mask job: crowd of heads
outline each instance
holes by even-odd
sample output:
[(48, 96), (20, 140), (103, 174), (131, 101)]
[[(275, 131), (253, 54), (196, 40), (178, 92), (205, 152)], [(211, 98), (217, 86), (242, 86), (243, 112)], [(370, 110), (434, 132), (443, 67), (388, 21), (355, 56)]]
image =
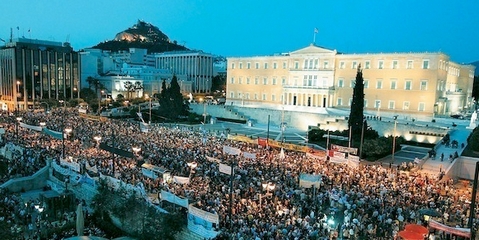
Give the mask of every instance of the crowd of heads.
[[(34, 131), (22, 128), (18, 132), (22, 144), (31, 148), (32, 152), (58, 160), (64, 143), (66, 155), (83, 165), (95, 166), (102, 174), (113, 176), (125, 182), (135, 184), (142, 183), (148, 193), (157, 193), (162, 190), (187, 198), (199, 208), (219, 215), (220, 224), (214, 228), (220, 232), (219, 238), (233, 236), (238, 239), (327, 239), (340, 237), (354, 239), (394, 239), (407, 223), (426, 224), (420, 210), (431, 209), (442, 214), (437, 220), (453, 226), (467, 227), (470, 193), (458, 189), (452, 180), (419, 173), (403, 172), (396, 168), (362, 164), (357, 168), (329, 162), (326, 158), (312, 158), (303, 152), (285, 151), (285, 158), (280, 157), (280, 150), (226, 139), (223, 132), (209, 132), (202, 128), (177, 125), (150, 126), (148, 133), (141, 132), (138, 122), (106, 119), (97, 121), (81, 117), (72, 109), (64, 112), (54, 110), (50, 113), (23, 113), (23, 121), (27, 124), (38, 125), (42, 120), (50, 130), (61, 131), (67, 126), (73, 130), (64, 142)], [(191, 178), (188, 184), (163, 181), (162, 176), (153, 180), (143, 174), (139, 163), (148, 163), (168, 169), (173, 176), (185, 176)], [(319, 188), (304, 188), (299, 185), (299, 173), (320, 174), (323, 179)], [(141, 149), (134, 158), (125, 158), (100, 149), (99, 142), (130, 152), (134, 146)], [(246, 158), (241, 155), (231, 155), (223, 152), (223, 146), (231, 146), (256, 155), (256, 159)], [(15, 119), (11, 116), (4, 116), (9, 124), (4, 138), (8, 141), (15, 142)], [(206, 157), (214, 158), (235, 168), (234, 178), (218, 171), (218, 163)], [(265, 190), (262, 183), (273, 183), (275, 188)], [(194, 170), (187, 165), (192, 162), (198, 163)], [(101, 140), (97, 142), (94, 136), (100, 136)], [(230, 205), (230, 193), (234, 201)]]

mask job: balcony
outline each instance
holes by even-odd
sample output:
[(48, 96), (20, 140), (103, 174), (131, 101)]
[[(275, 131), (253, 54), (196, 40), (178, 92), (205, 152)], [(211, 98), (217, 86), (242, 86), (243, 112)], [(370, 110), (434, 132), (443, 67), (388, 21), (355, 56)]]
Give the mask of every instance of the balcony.
[(325, 90), (335, 90), (335, 87), (333, 86), (299, 86), (287, 85), (283, 85), (283, 88), (288, 89), (308, 89)]

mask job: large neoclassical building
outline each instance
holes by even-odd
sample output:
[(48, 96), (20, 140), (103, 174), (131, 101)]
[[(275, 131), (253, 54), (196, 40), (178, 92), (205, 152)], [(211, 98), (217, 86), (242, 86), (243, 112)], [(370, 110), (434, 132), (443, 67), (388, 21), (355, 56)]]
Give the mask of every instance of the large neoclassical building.
[(451, 61), (449, 56), (443, 53), (385, 53), (363, 54), (345, 54), (311, 44), (310, 46), (288, 53), (284, 53), (271, 56), (237, 57), (228, 58), (227, 81), (227, 104), (238, 105), (248, 107), (259, 107), (325, 113), (327, 108), (349, 108), (351, 103), (356, 74), (360, 65), (363, 72), (365, 91), (365, 110), (370, 113), (381, 115), (399, 114), (412, 117), (416, 116), (431, 117), (442, 115), (448, 115), (466, 110), (472, 107), (474, 101), (471, 97), (475, 67), (471, 65), (463, 65)]

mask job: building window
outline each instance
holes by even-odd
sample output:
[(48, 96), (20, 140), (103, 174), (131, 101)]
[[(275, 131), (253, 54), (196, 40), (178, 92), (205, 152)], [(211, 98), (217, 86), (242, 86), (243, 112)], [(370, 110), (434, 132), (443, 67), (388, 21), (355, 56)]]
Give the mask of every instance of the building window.
[(273, 78), (272, 83), (274, 85), (276, 85), (276, 78)]
[(235, 69), (235, 64), (233, 62), (231, 65), (232, 70), (233, 69)]
[(265, 101), (266, 99), (266, 94), (262, 94), (262, 100)]
[(367, 98), (366, 100), (365, 98), (363, 102), (364, 104), (364, 108), (367, 108), (368, 104)]
[(412, 69), (413, 67), (413, 60), (409, 60), (408, 59), (406, 68), (408, 69)]
[(376, 89), (382, 89), (382, 80), (378, 79), (376, 83)]
[(248, 93), (246, 93), (246, 99), (249, 100), (250, 98), (250, 94)]
[(338, 82), (338, 87), (342, 88), (343, 86), (344, 88), (344, 80), (343, 79), (339, 79)]
[(247, 64), (247, 69), (250, 69), (251, 65), (251, 63), (249, 61)]
[(263, 78), (263, 85), (267, 85), (268, 83), (267, 78)]
[(275, 61), (273, 64), (273, 69), (277, 69), (277, 63)]
[(398, 67), (398, 61), (397, 60), (393, 60), (392, 65), (392, 69), (397, 69)]
[(268, 69), (268, 63), (266, 61), (264, 64), (264, 69)]
[(420, 102), (418, 107), (418, 111), (422, 111), (420, 112), (425, 111), (425, 103), (424, 102)]
[(409, 110), (410, 104), (410, 102), (409, 101), (405, 101), (404, 103), (403, 101), (403, 110)]
[(255, 68), (258, 69), (259, 69), (259, 63), (257, 61), (255, 64)]
[(314, 69), (318, 69), (318, 67), (319, 59), (315, 59), (314, 62)]
[(364, 86), (365, 90), (367, 88), (369, 88), (369, 80), (365, 79), (364, 82)]
[(342, 69), (346, 68), (345, 67), (345, 63), (346, 62), (342, 61), (341, 60), (339, 68)]
[(296, 61), (294, 63), (294, 69), (299, 69), (299, 63), (300, 62)]
[(234, 84), (234, 78), (232, 77), (230, 81), (231, 84)]
[(234, 92), (230, 92), (230, 98), (234, 98)]
[(381, 106), (381, 100), (375, 100), (375, 106), (373, 106), (377, 109), (379, 109)]
[(389, 101), (388, 108), (389, 109), (395, 109), (395, 101)]
[(286, 85), (286, 78), (282, 78), (282, 85)]
[(348, 106), (351, 106), (352, 102), (353, 99), (351, 98), (349, 98)]
[(247, 78), (246, 80), (246, 84), (250, 84), (250, 78)]
[(286, 69), (287, 67), (287, 62), (283, 62), (283, 69)]
[(405, 90), (411, 90), (412, 88), (412, 81), (410, 80), (406, 80), (405, 83)]
[(328, 69), (329, 67), (329, 62), (325, 61), (324, 64), (324, 69)]
[(423, 69), (429, 69), (429, 60), (423, 60)]
[(365, 61), (365, 69), (370, 69), (370, 61)]
[(239, 64), (239, 69), (242, 69), (243, 65), (241, 61)]
[(342, 106), (342, 98), (337, 98), (337, 104), (338, 106)]
[(259, 84), (259, 80), (256, 76), (255, 81), (255, 85), (258, 85)]
[(356, 80), (354, 79), (350, 81), (350, 87), (353, 88), (355, 87)]
[(393, 79), (391, 79), (391, 87), (390, 85), (391, 89), (395, 90), (393, 89), (396, 89), (397, 85), (397, 80)]
[(275, 95), (273, 93), (271, 96), (271, 99), (273, 102), (276, 101)]
[(426, 91), (427, 89), (427, 80), (421, 80), (420, 89), (421, 90)]
[(383, 69), (384, 67), (384, 63), (381, 59), (381, 61), (378, 61), (378, 69)]
[(258, 100), (258, 94), (256, 92), (254, 95), (254, 100)]
[(358, 62), (354, 61), (352, 63), (352, 69), (356, 69), (357, 67), (357, 63)]

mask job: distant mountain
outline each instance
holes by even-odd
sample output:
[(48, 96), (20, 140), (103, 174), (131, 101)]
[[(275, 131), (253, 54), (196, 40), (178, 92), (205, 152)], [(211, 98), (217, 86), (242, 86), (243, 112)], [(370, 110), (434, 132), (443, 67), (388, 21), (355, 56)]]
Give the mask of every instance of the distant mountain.
[(475, 74), (475, 76), (479, 76), (479, 61), (474, 62), (470, 63), (470, 64), (475, 66), (476, 67), (475, 72), (474, 76)]
[(138, 22), (131, 27), (121, 32), (117, 33), (113, 40), (107, 41), (100, 43), (93, 47), (94, 48), (105, 50), (109, 50), (115, 52), (122, 50), (127, 50), (130, 48), (140, 48), (147, 49), (149, 53), (156, 53), (170, 51), (190, 50), (184, 46), (178, 45), (176, 41), (171, 41), (168, 36), (158, 29), (159, 28), (149, 23), (139, 20)]

